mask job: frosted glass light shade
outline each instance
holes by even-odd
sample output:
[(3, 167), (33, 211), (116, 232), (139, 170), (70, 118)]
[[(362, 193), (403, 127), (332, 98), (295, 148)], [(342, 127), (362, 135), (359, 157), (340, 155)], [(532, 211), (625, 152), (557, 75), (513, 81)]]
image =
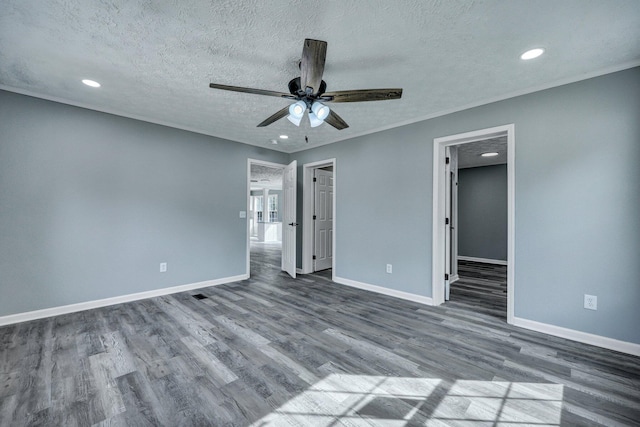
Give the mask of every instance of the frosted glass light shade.
[(329, 115), (330, 111), (329, 107), (319, 102), (315, 102), (312, 106), (312, 111), (318, 119), (324, 121), (328, 115)]

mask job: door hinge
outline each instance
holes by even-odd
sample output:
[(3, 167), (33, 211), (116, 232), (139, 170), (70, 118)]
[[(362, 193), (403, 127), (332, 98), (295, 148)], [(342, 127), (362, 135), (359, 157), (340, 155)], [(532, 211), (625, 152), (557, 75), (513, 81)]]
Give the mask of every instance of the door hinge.
[(449, 280), (449, 275), (447, 274), (445, 274), (445, 280), (449, 281), (447, 280)]
[(450, 158), (448, 157), (446, 157), (445, 162), (445, 164), (449, 164), (450, 162)]
[(314, 216), (313, 214), (313, 220), (316, 220), (317, 219), (315, 214)]
[(449, 218), (445, 218), (445, 225), (449, 225)]
[(317, 178), (315, 176), (313, 179), (313, 182), (317, 182)]
[(315, 260), (316, 260), (316, 255), (313, 255), (312, 259)]

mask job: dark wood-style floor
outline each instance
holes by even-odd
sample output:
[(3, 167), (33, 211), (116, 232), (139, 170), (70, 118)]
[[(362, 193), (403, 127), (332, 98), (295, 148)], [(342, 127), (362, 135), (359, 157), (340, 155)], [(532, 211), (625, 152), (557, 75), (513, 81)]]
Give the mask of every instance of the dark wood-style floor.
[(292, 280), (280, 271), (278, 247), (263, 244), (252, 253), (251, 280), (8, 326), (0, 328), (0, 425), (87, 426), (267, 426), (406, 426), (637, 425), (640, 418), (640, 367), (638, 358), (509, 326), (496, 307), (503, 305), (500, 283), (491, 296), (481, 295), (478, 304), (477, 281), (491, 282), (491, 278), (469, 277), (452, 290), (452, 301), (440, 307), (430, 307), (331, 283), (329, 271)]
[(469, 310), (506, 321), (507, 303), (507, 267), (505, 266), (467, 261), (458, 261), (458, 273), (460, 278), (451, 285), (450, 301), (446, 303), (449, 307)]

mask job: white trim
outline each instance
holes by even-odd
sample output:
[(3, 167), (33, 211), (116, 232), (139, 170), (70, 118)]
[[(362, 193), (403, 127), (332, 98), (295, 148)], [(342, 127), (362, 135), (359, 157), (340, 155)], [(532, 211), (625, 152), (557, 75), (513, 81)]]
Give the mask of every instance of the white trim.
[(188, 284), (125, 295), (61, 306), (10, 315), (0, 317), (0, 326), (28, 321), (81, 311), (150, 298), (202, 288), (214, 286), (245, 280), (249, 278), (248, 274), (240, 275)]
[(453, 274), (450, 278), (449, 283), (451, 284), (459, 280), (460, 279), (458, 274), (454, 275)]
[(277, 169), (284, 169), (286, 165), (260, 160), (248, 158), (247, 161), (247, 184), (246, 207), (246, 274), (248, 278), (250, 275), (250, 238), (251, 240), (250, 231), (250, 220), (249, 216), (250, 210), (251, 180), (251, 165), (254, 164), (258, 165), (271, 167)]
[(483, 258), (474, 257), (462, 256), (458, 255), (458, 260), (468, 261), (475, 262), (490, 264), (500, 265), (507, 266), (508, 262), (504, 260), (500, 260)]
[(334, 276), (333, 281), (336, 283), (385, 295), (406, 300), (426, 305), (433, 305), (433, 299), (428, 297), (397, 290), (391, 289), (384, 287), (365, 283), (349, 279)]
[(507, 200), (508, 204), (507, 271), (507, 323), (513, 323), (515, 298), (515, 147), (515, 124), (509, 124), (434, 139), (433, 146), (432, 229), (432, 297), (434, 306), (444, 303), (444, 263), (440, 258), (440, 254), (444, 254), (445, 250), (444, 232), (445, 214), (445, 182), (441, 178), (445, 163), (445, 147), (455, 145), (483, 140), (500, 136), (507, 136), (507, 177), (508, 193)]
[(313, 221), (314, 194), (313, 179), (313, 170), (319, 168), (333, 166), (333, 227), (332, 250), (332, 280), (335, 280), (336, 244), (336, 223), (337, 177), (336, 158), (329, 159), (303, 164), (303, 216), (302, 221), (303, 225), (302, 246), (302, 274), (308, 274), (313, 273), (313, 236), (314, 232)]
[(526, 319), (514, 317), (512, 324), (519, 327), (534, 331), (596, 346), (628, 354), (636, 356), (640, 356), (640, 344), (633, 343), (579, 331)]

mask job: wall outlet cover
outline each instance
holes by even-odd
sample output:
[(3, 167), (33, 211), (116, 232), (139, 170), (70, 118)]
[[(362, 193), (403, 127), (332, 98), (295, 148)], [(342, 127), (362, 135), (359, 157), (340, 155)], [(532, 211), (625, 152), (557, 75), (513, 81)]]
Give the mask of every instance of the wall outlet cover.
[(584, 308), (586, 309), (593, 310), (597, 310), (597, 296), (589, 295), (585, 294), (584, 297)]

